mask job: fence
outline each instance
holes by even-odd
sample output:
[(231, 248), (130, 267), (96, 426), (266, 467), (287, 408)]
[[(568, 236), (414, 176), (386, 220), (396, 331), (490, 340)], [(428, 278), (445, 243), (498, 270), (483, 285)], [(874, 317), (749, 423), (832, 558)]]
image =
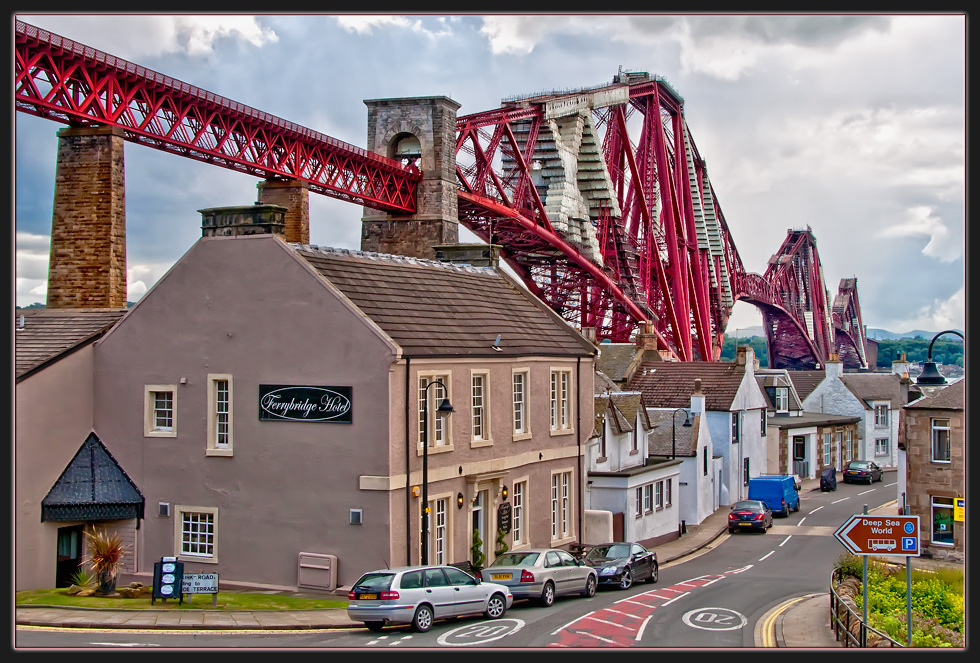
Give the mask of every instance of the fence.
[(838, 595), (836, 588), (844, 578), (839, 569), (835, 569), (832, 575), (830, 587), (830, 599), (831, 619), (834, 631), (835, 639), (840, 643), (842, 633), (844, 638), (842, 643), (842, 647), (867, 647), (868, 637), (869, 632), (878, 636), (884, 641), (888, 642), (888, 647), (905, 647), (903, 643), (897, 642), (887, 635), (865, 624), (860, 615), (856, 612)]

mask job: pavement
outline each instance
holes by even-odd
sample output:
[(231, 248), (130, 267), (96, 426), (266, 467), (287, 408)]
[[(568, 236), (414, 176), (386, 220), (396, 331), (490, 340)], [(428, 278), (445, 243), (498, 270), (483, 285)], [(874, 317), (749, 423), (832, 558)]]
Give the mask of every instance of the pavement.
[[(16, 626), (23, 626), (130, 629), (196, 630), (200, 629), (265, 630), (363, 628), (362, 624), (350, 621), (344, 608), (332, 609), (266, 611), (221, 611), (201, 609), (117, 609), (69, 608), (41, 605), (17, 605), (15, 609)], [(835, 638), (831, 625), (830, 598), (829, 591), (789, 598), (769, 610), (756, 624), (754, 636), (755, 647), (822, 648), (843, 646)], [(704, 550), (727, 532), (728, 507), (722, 507), (709, 516), (700, 524), (686, 527), (686, 532), (677, 539), (657, 546), (656, 550), (662, 567)], [(819, 480), (803, 480), (801, 493), (819, 490)], [(889, 503), (868, 513), (875, 514), (897, 513), (895, 503)], [(937, 563), (919, 558), (914, 565), (919, 568)], [(202, 595), (194, 599), (203, 602), (208, 598)]]

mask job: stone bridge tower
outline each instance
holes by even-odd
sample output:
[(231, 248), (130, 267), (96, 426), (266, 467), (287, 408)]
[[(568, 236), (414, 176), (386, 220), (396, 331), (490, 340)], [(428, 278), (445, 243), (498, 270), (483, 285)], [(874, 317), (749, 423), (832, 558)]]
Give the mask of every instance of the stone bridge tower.
[(366, 208), (362, 219), (361, 250), (436, 259), (434, 246), (458, 243), (458, 219), (456, 170), (456, 112), (461, 105), (446, 96), (365, 100), (368, 110), (367, 149), (390, 158), (415, 161), (424, 175), (419, 185), (417, 213), (412, 215), (396, 215)]

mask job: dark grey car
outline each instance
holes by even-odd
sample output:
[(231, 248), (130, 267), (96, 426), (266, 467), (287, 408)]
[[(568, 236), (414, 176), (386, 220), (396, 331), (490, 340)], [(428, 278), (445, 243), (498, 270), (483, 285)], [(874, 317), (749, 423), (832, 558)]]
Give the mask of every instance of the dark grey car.
[(640, 544), (631, 542), (617, 542), (594, 546), (583, 556), (583, 561), (597, 570), (600, 584), (614, 585), (625, 590), (632, 586), (634, 581), (646, 581), (655, 584), (658, 579), (659, 567), (656, 553), (647, 549)]

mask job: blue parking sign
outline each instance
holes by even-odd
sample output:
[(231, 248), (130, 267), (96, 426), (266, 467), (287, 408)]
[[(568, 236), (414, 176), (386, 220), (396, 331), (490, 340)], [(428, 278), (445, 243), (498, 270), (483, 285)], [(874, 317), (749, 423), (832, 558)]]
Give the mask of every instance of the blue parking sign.
[(902, 551), (916, 551), (916, 537), (902, 537)]

